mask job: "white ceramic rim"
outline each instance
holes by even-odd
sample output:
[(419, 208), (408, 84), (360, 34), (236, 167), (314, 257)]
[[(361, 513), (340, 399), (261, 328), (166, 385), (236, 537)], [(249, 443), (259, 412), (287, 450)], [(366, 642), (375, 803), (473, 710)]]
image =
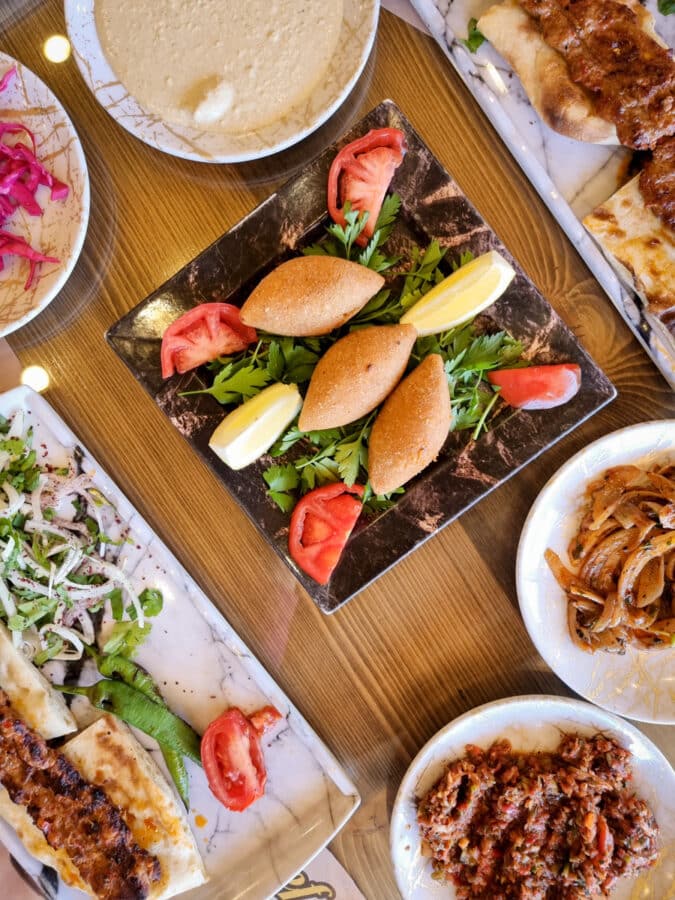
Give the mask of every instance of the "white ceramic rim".
[(15, 64), (20, 70), (24, 79), (32, 79), (48, 93), (71, 135), (73, 139), (71, 151), (77, 158), (77, 163), (82, 173), (83, 183), (80, 225), (73, 242), (71, 252), (67, 259), (61, 261), (59, 277), (52, 282), (51, 289), (47, 291), (41, 301), (20, 318), (8, 325), (0, 328), (0, 338), (7, 336), (25, 325), (46, 308), (62, 289), (69, 277), (80, 255), (87, 232), (90, 210), (90, 186), (87, 163), (78, 134), (67, 112), (48, 86), (31, 70), (8, 54), (0, 51), (0, 66), (5, 66), (5, 59), (10, 66)]
[[(576, 468), (584, 456), (606, 444), (612, 444), (625, 435), (657, 428), (661, 430), (672, 425), (675, 432), (675, 419), (663, 419), (644, 422), (618, 429), (603, 436), (579, 451), (558, 469), (542, 488), (531, 507), (522, 529), (516, 556), (516, 587), (521, 614), (529, 636), (540, 655), (555, 674), (573, 690), (590, 702), (616, 715), (620, 715), (638, 721), (655, 724), (671, 725), (675, 723), (675, 714), (669, 717), (655, 717), (646, 712), (638, 715), (633, 712), (627, 712), (602, 700), (589, 697), (581, 685), (570, 684), (567, 678), (560, 671), (555, 659), (551, 656), (549, 643), (540, 641), (530, 620), (529, 611), (523, 599), (525, 576), (524, 572), (525, 566), (526, 547), (531, 529), (531, 524), (540, 509), (546, 502), (550, 493), (560, 480), (564, 479), (570, 471)], [(573, 646), (569, 637), (565, 632), (565, 639)]]
[(397, 887), (404, 900), (409, 896), (402, 877), (405, 870), (397, 864), (397, 839), (396, 834), (407, 798), (415, 795), (414, 788), (420, 774), (419, 770), (428, 753), (450, 733), (468, 720), (484, 716), (498, 709), (502, 710), (514, 707), (545, 704), (558, 705), (567, 710), (572, 718), (575, 712), (582, 718), (588, 719), (590, 714), (598, 720), (598, 728), (608, 728), (621, 735), (627, 735), (634, 741), (642, 744), (649, 752), (652, 759), (670, 771), (675, 791), (675, 772), (666, 757), (652, 741), (632, 723), (588, 701), (551, 695), (529, 694), (500, 699), (483, 704), (464, 713), (452, 720), (429, 739), (418, 752), (407, 769), (400, 784), (393, 804), (390, 825), (390, 853)]
[[(74, 24), (89, 4), (93, 8), (94, 0), (64, 0), (64, 9), (67, 33), (73, 47), (75, 60), (86, 85), (105, 111), (120, 125), (142, 142), (164, 153), (188, 160), (210, 164), (235, 163), (257, 160), (276, 154), (296, 144), (314, 132), (334, 114), (350, 93), (364, 69), (373, 47), (379, 18), (380, 0), (372, 0), (372, 9), (368, 28), (356, 68), (332, 102), (320, 112), (310, 124), (277, 143), (260, 147), (260, 140), (256, 140), (256, 147), (238, 152), (204, 153), (189, 150), (189, 143), (196, 145), (193, 137), (181, 139), (181, 147), (170, 147), (155, 139), (149, 131), (135, 126), (135, 120), (127, 115), (117, 117), (117, 106), (107, 107), (100, 98), (98, 87), (92, 77), (89, 65), (81, 52), (82, 48), (76, 38)], [(106, 58), (94, 27), (94, 46), (97, 52), (97, 62), (104, 71), (104, 81), (118, 81)], [(151, 116), (138, 102), (134, 99), (140, 116)], [(178, 132), (182, 130), (180, 126), (167, 123)], [(223, 134), (226, 141), (229, 135)]]

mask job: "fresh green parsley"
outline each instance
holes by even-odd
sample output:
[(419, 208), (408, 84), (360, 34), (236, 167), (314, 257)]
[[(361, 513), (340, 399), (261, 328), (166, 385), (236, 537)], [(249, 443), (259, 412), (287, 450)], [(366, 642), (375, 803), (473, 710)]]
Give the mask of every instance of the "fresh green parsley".
[(431, 353), (438, 353), (443, 358), (450, 391), (453, 414), (452, 429), (456, 431), (473, 429), (472, 437), (476, 439), (485, 428), (490, 414), (496, 405), (498, 394), (486, 378), (487, 372), (500, 368), (514, 368), (525, 364), (521, 359), (523, 345), (504, 332), (489, 334), (480, 334), (474, 321), (440, 334), (419, 338), (415, 345), (412, 355), (418, 362)]
[(373, 324), (396, 324), (402, 315), (433, 287), (444, 279), (445, 275), (441, 268), (446, 253), (434, 238), (424, 252), (415, 246), (412, 255), (411, 265), (404, 277), (402, 286), (398, 292), (389, 289), (378, 292), (349, 322), (350, 330)]
[(24, 438), (15, 437), (0, 439), (0, 453), (9, 453), (9, 461), (0, 472), (0, 484), (9, 483), (19, 492), (32, 491), (38, 486), (40, 471), (35, 450), (32, 449), (33, 432), (30, 428)]
[(283, 512), (290, 512), (296, 502), (295, 491), (298, 487), (300, 482), (300, 476), (294, 465), (290, 463), (283, 465), (274, 465), (270, 467), (263, 473), (263, 477), (268, 486), (267, 494)]
[(459, 39), (460, 41), (471, 53), (475, 53), (481, 45), (485, 42), (486, 38), (479, 30), (477, 26), (477, 19), (473, 16), (468, 23), (468, 34), (467, 39)]
[(366, 226), (368, 219), (368, 213), (350, 209), (349, 201), (345, 204), (344, 211), (346, 223), (343, 227), (334, 222), (326, 228), (328, 234), (320, 241), (308, 247), (303, 251), (305, 255), (327, 255), (339, 257), (356, 262), (381, 273), (395, 266), (399, 261), (399, 257), (386, 256), (381, 249), (393, 230), (401, 203), (400, 197), (393, 193), (385, 198), (373, 234), (365, 248), (361, 248), (356, 242)]
[(128, 657), (132, 657), (136, 651), (145, 640), (151, 631), (151, 623), (146, 621), (142, 627), (137, 620), (115, 622), (113, 626), (107, 640), (102, 649), (103, 653)]
[(675, 0), (658, 0), (658, 8), (659, 12), (663, 15), (669, 15), (675, 12)]
[[(118, 547), (130, 540), (122, 527), (119, 540), (104, 534), (98, 521), (98, 507), (111, 505), (93, 485), (73, 500), (70, 513), (46, 504), (55, 491), (49, 480), (55, 475), (65, 478), (74, 477), (80, 458), (76, 447), (69, 465), (54, 469), (46, 462), (39, 464), (32, 446), (33, 434), (30, 427), (22, 437), (8, 437), (12, 430), (6, 419), (0, 419), (0, 484), (12, 504), (12, 487), (22, 495), (20, 511), (0, 519), (0, 571), (5, 597), (0, 606), (0, 618), (12, 632), (20, 632), (26, 647), (32, 648), (34, 663), (41, 665), (65, 652), (72, 656), (73, 649), (88, 639), (77, 618), (69, 622), (68, 613), (87, 593), (76, 588), (111, 584), (105, 595), (96, 590), (86, 603), (86, 612), (92, 617), (101, 611), (108, 599), (114, 621), (113, 633), (127, 652), (134, 652), (150, 629), (138, 627), (133, 597), (125, 613), (122, 589), (118, 586), (121, 576), (97, 571), (102, 560), (115, 568), (117, 555), (113, 550), (105, 557), (103, 547)], [(156, 616), (162, 609), (162, 594), (150, 587), (138, 594), (138, 601), (146, 617)], [(40, 487), (40, 514), (36, 514), (36, 490)], [(90, 627), (97, 628), (98, 620), (91, 618)]]

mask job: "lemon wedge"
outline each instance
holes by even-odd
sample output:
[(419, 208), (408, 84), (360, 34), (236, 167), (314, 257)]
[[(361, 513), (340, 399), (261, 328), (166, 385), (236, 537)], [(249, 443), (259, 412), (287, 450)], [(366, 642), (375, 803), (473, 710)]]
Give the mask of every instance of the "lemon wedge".
[(302, 402), (297, 386), (277, 383), (266, 388), (227, 415), (213, 433), (209, 442), (210, 448), (231, 468), (237, 470), (249, 465), (266, 452), (299, 412)]
[(460, 268), (429, 291), (400, 319), (400, 323), (413, 325), (421, 336), (438, 333), (459, 325), (478, 314), (497, 300), (506, 289), (516, 274), (514, 269), (499, 253), (493, 250), (481, 255)]

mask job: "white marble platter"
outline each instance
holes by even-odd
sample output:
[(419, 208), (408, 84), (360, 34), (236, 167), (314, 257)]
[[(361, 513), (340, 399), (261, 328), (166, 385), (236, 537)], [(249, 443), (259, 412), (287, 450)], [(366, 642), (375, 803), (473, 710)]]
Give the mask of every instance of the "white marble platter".
[(644, 469), (675, 462), (675, 419), (637, 424), (605, 435), (573, 456), (546, 484), (533, 504), (522, 531), (516, 563), (516, 583), (520, 606), (526, 627), (538, 651), (557, 675), (582, 696), (618, 714), (643, 721), (675, 725), (675, 648), (644, 650), (629, 646), (623, 655), (598, 652), (590, 654), (576, 647), (569, 636), (566, 617), (567, 600), (544, 558), (545, 549), (550, 548), (568, 565), (567, 548), (579, 525), (586, 486), (612, 466), (634, 464)]
[[(230, 812), (210, 794), (203, 771), (186, 759), (190, 777), (190, 809), (187, 815), (211, 881), (188, 895), (195, 900), (257, 900), (272, 895), (325, 846), (351, 816), (360, 802), (358, 791), (316, 734), (208, 599), (110, 479), (84, 449), (83, 471), (94, 472), (93, 481), (115, 507), (120, 520), (129, 527), (129, 539), (118, 562), (137, 589), (155, 587), (162, 591), (165, 607), (153, 623), (152, 631), (135, 657), (158, 682), (170, 708), (201, 732), (227, 707), (238, 706), (246, 713), (272, 703), (286, 719), (262, 738), (268, 778), (264, 796), (243, 813)], [(35, 430), (34, 446), (47, 451), (49, 460), (59, 466), (78, 444), (75, 436), (42, 396), (22, 386), (0, 396), (0, 413), (8, 418), (21, 409)], [(27, 854), (12, 831), (0, 821), (0, 839), (48, 895), (63, 900), (76, 900), (84, 895), (59, 883), (52, 893), (38, 863)], [(137, 732), (143, 744), (153, 750), (157, 763), (164, 765), (153, 741)], [(85, 669), (79, 681), (89, 683), (98, 679), (95, 671)]]
[[(49, 199), (49, 188), (40, 186), (36, 198), (43, 210), (42, 216), (30, 216), (22, 209), (17, 209), (2, 228), (25, 238), (34, 249), (60, 260), (59, 264), (41, 263), (38, 271), (39, 277), (28, 290), (23, 289), (28, 273), (28, 262), (18, 257), (4, 256), (4, 268), (0, 273), (0, 337), (15, 331), (40, 313), (61, 290), (77, 261), (86, 235), (90, 203), (90, 189), (86, 162), (79, 138), (67, 113), (52, 92), (34, 73), (5, 53), (0, 52), (0, 78), (16, 63), (17, 74), (10, 84), (0, 95), (0, 121), (20, 121), (34, 133), (38, 159), (45, 164), (53, 175), (68, 185), (69, 193), (65, 200), (53, 201)], [(24, 141), (27, 137), (21, 133), (17, 139)]]
[[(342, 26), (334, 52), (319, 83), (305, 100), (273, 122), (250, 131), (234, 132), (201, 129), (169, 122), (146, 109), (129, 93), (106, 57), (97, 30), (95, 0), (65, 0), (66, 23), (76, 62), (87, 85), (97, 100), (113, 118), (133, 135), (156, 149), (182, 158), (209, 163), (230, 163), (261, 158), (280, 151), (296, 143), (313, 132), (337, 110), (356, 83), (368, 59), (376, 35), (380, 0), (340, 0), (343, 12)], [(262, 27), (274, 29), (274, 6), (270, 5), (270, 18), (267, 24), (261, 22), (261, 41), (266, 41)]]
[(613, 900), (666, 900), (675, 888), (675, 772), (656, 746), (636, 728), (620, 718), (582, 701), (546, 695), (529, 695), (494, 701), (469, 711), (451, 722), (429, 740), (412, 762), (402, 781), (393, 807), (390, 835), (390, 846), (397, 884), (404, 900), (454, 900), (456, 894), (453, 885), (433, 879), (431, 862), (422, 852), (417, 820), (418, 801), (429, 791), (442, 775), (448, 763), (464, 755), (467, 742), (487, 749), (496, 739), (507, 738), (515, 750), (550, 751), (558, 747), (562, 732), (572, 732), (585, 736), (601, 733), (614, 739), (632, 754), (633, 783), (636, 793), (650, 805), (660, 829), (660, 852), (656, 865), (638, 877), (620, 880), (611, 894)]
[[(518, 78), (507, 63), (487, 41), (472, 55), (459, 40), (466, 37), (469, 19), (479, 17), (498, 0), (411, 0), (413, 5), (525, 173), (611, 300), (671, 386), (675, 389), (675, 337), (660, 320), (646, 310), (630, 282), (616, 270), (581, 223), (583, 217), (615, 192), (621, 183), (631, 151), (624, 148), (600, 146), (572, 140), (556, 133), (543, 123), (529, 101)], [(658, 12), (656, 0), (646, 0), (645, 5), (655, 17), (657, 31), (671, 47), (675, 44), (675, 16), (665, 17)], [(448, 142), (456, 140), (449, 129)]]

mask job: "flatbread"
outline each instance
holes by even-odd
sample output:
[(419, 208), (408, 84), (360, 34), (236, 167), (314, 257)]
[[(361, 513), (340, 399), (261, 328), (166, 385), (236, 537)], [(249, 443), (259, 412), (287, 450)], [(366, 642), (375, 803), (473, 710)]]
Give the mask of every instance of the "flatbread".
[(10, 632), (0, 622), (0, 686), (6, 693), (18, 717), (22, 718), (30, 728), (37, 732), (46, 740), (62, 736), (77, 730), (77, 724), (62, 695), (55, 691), (36, 667), (14, 646)]
[(63, 746), (62, 751), (86, 779), (104, 789), (111, 801), (122, 809), (126, 821), (138, 845), (159, 859), (162, 873), (160, 881), (152, 887), (148, 896), (154, 900), (163, 900), (204, 883), (207, 879), (202, 860), (186, 817), (176, 796), (152, 758), (138, 742), (126, 725), (110, 715), (105, 715)]
[[(552, 129), (570, 138), (593, 143), (612, 145), (620, 145), (614, 124), (596, 115), (591, 94), (571, 79), (566, 62), (562, 55), (546, 43), (536, 23), (519, 4), (516, 0), (505, 1), (488, 9), (478, 20), (478, 29), (507, 61), (517, 74), (531, 103), (544, 122)], [(636, 0), (622, 0), (636, 12), (643, 30), (662, 46), (667, 46), (654, 30), (654, 18)]]
[(659, 315), (675, 308), (675, 232), (667, 226), (646, 206), (639, 188), (639, 174), (582, 220), (584, 224), (608, 255), (619, 271), (633, 281), (636, 289), (653, 312)]
[(10, 798), (6, 789), (0, 784), (0, 817), (6, 821), (14, 830), (28, 852), (43, 864), (56, 870), (65, 884), (71, 887), (78, 888), (90, 897), (95, 896), (90, 888), (81, 878), (77, 869), (64, 849), (56, 850), (49, 845), (43, 834), (37, 827), (28, 813), (26, 807), (14, 803)]
[[(151, 887), (148, 897), (154, 900), (163, 900), (202, 884), (207, 880), (203, 864), (185, 815), (176, 796), (152, 758), (138, 742), (125, 724), (106, 714), (63, 746), (60, 750), (88, 781), (103, 788), (111, 801), (120, 808), (137, 844), (159, 859), (162, 879)], [(44, 864), (56, 870), (65, 884), (78, 888), (94, 898), (93, 890), (85, 883), (65, 850), (51, 848), (23, 805), (13, 803), (7, 791), (0, 784), (0, 815), (13, 828), (28, 851)]]

